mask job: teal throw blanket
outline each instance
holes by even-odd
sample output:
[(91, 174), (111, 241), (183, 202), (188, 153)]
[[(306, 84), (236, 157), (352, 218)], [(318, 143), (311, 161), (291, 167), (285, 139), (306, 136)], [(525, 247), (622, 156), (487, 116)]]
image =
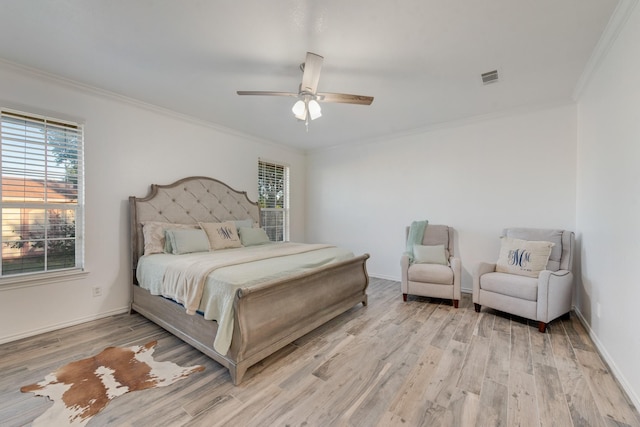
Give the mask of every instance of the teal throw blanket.
[(413, 221), (410, 226), (409, 232), (406, 244), (405, 254), (408, 255), (410, 264), (414, 262), (414, 257), (413, 248), (415, 244), (422, 244), (422, 240), (424, 235), (425, 229), (428, 224), (428, 220), (422, 221)]

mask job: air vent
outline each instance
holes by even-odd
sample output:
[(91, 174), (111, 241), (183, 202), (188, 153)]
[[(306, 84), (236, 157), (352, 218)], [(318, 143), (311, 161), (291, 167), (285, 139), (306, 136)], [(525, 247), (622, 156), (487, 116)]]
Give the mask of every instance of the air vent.
[(485, 85), (497, 82), (499, 78), (497, 70), (494, 70), (481, 74), (482, 81), (484, 85)]

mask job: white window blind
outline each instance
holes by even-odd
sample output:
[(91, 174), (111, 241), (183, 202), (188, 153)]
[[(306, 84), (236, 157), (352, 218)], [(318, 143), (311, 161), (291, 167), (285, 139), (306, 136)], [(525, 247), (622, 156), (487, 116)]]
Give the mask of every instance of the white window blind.
[(271, 241), (289, 241), (289, 168), (285, 165), (267, 161), (259, 160), (258, 167), (258, 183), (259, 203), (261, 210), (261, 220), (262, 228), (265, 230)]
[(1, 146), (0, 153), (2, 177), (0, 188), (2, 235), (1, 249), (2, 253), (1, 277), (30, 273), (40, 273), (63, 269), (82, 268), (83, 258), (82, 236), (83, 206), (82, 188), (83, 180), (83, 129), (81, 125), (60, 120), (7, 110), (0, 110), (0, 130)]

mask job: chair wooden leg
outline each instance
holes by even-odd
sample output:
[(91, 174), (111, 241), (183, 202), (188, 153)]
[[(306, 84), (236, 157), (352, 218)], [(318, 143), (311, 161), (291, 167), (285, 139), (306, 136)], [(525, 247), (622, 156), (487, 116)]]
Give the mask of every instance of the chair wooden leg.
[(547, 324), (544, 322), (540, 321), (538, 324), (538, 328), (539, 332), (544, 333), (545, 333)]
[(407, 294), (405, 293), (403, 293), (403, 301), (407, 302), (405, 301), (407, 301)]
[(459, 306), (459, 300), (455, 299), (453, 299), (453, 304), (454, 308), (458, 308)]
[(481, 305), (476, 303), (474, 303), (475, 312), (478, 312), (478, 314), (481, 310)]

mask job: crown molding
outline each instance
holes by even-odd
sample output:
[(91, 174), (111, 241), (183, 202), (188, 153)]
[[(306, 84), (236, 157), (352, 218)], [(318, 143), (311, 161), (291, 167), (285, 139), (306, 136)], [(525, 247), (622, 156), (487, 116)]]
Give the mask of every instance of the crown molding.
[(639, 0), (620, 0), (590, 57), (574, 89), (573, 98), (576, 102), (579, 99), (586, 88), (592, 77), (596, 72), (606, 57), (618, 36), (624, 27), (628, 19), (632, 13)]
[[(305, 154), (304, 150), (286, 145), (268, 139), (264, 139), (230, 128), (219, 125), (213, 122), (201, 119), (129, 97), (121, 94), (96, 87), (31, 67), (0, 58), (0, 66), (18, 73), (27, 74), (34, 78), (58, 85), (87, 94), (127, 104), (132, 106), (196, 125), (201, 126), (235, 137), (285, 150), (297, 154)], [(83, 124), (85, 119), (73, 117), (69, 119)]]
[(558, 100), (527, 105), (509, 107), (502, 110), (490, 113), (476, 115), (432, 124), (407, 130), (402, 132), (397, 132), (373, 137), (365, 139), (348, 141), (341, 144), (310, 149), (307, 152), (311, 154), (369, 145), (378, 144), (395, 143), (396, 140), (447, 129), (461, 128), (478, 123), (482, 123), (500, 119), (520, 116), (553, 109), (566, 107), (575, 106), (576, 102), (568, 98)]

